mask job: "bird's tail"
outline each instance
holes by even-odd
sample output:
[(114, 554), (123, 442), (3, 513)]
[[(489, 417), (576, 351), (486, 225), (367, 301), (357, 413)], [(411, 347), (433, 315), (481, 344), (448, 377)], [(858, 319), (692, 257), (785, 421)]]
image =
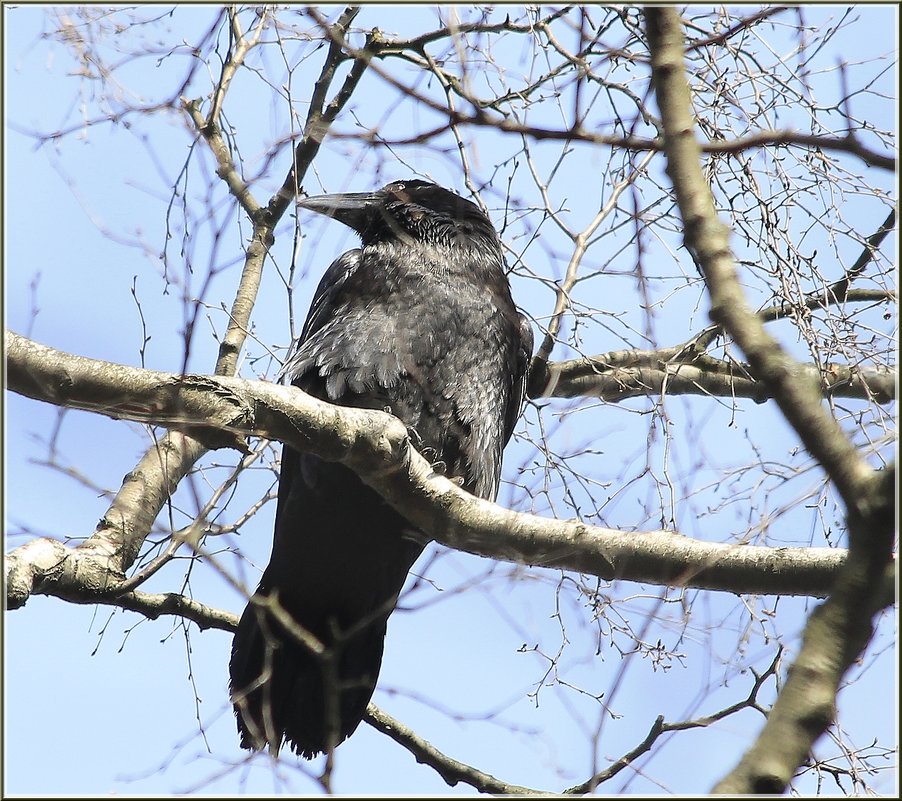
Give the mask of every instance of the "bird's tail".
[(231, 690), (242, 747), (278, 751), (284, 741), (297, 753), (310, 758), (339, 744), (357, 728), (375, 689), (382, 658), (387, 621), (396, 604), (411, 567), (424, 547), (424, 541), (411, 535), (409, 523), (345, 465), (327, 462), (286, 447), (283, 451), (273, 551), (256, 594), (242, 614), (233, 642), (230, 666)]
[[(311, 758), (336, 746), (353, 733), (362, 719), (375, 688), (381, 664), (387, 620), (397, 598), (366, 620), (341, 633), (336, 625), (310, 627), (317, 629), (312, 643), (306, 635), (315, 634), (295, 620), (304, 618), (285, 608), (292, 620), (290, 631), (264, 604), (252, 599), (242, 614), (233, 643), (230, 666), (232, 698), (242, 747), (257, 750), (268, 747), (275, 755), (284, 741), (299, 755)], [(325, 648), (317, 654), (315, 639)]]

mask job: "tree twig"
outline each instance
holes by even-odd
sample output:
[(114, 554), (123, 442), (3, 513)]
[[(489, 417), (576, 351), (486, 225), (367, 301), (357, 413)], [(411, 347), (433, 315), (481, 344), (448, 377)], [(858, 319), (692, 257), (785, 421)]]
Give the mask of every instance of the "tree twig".
[(753, 669), (754, 682), (747, 697), (712, 714), (686, 721), (665, 722), (663, 714), (657, 717), (643, 741), (603, 770), (598, 772), (586, 781), (565, 790), (564, 795), (592, 793), (601, 783), (609, 780), (633, 763), (641, 756), (649, 751), (662, 734), (670, 732), (710, 726), (714, 723), (744, 709), (753, 708), (766, 715), (766, 710), (759, 704), (757, 696), (767, 679), (775, 675), (784, 650), (781, 645), (768, 668), (759, 675)]
[(562, 281), (557, 288), (555, 305), (544, 340), (532, 364), (540, 370), (550, 356), (565, 313), (570, 304), (570, 293), (577, 281), (579, 267), (593, 235), (599, 226), (616, 207), (617, 201), (621, 195), (643, 172), (654, 155), (649, 152), (631, 173), (614, 187), (608, 200), (584, 229), (578, 233), (572, 235), (574, 247)]
[(533, 795), (545, 794), (541, 791), (522, 786), (510, 784), (444, 754), (413, 731), (371, 703), (367, 707), (365, 721), (375, 729), (387, 735), (404, 747), (416, 758), (417, 762), (428, 765), (435, 770), (448, 785), (453, 787), (462, 782), (475, 788), (481, 792), (499, 795)]

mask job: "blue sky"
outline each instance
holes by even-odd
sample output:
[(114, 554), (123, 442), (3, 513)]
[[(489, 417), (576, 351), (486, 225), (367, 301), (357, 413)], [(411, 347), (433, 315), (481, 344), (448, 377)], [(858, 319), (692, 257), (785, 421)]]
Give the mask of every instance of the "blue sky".
[[(596, 759), (615, 758), (643, 739), (657, 714), (675, 720), (712, 712), (742, 697), (751, 666), (760, 671), (773, 658), (769, 638), (779, 628), (792, 651), (812, 601), (789, 598), (744, 599), (691, 591), (662, 603), (658, 586), (601, 587), (618, 601), (595, 631), (575, 578), (434, 549), (426, 581), (415, 583), (392, 619), (376, 702), (448, 754), (513, 783), (554, 791), (587, 778)], [(209, 371), (238, 271), (246, 234), (220, 187), (207, 194), (210, 161), (195, 157), (185, 193), (200, 211), (187, 227), (166, 210), (193, 142), (182, 120), (172, 112), (113, 126), (100, 125), (38, 148), (29, 131), (55, 131), (97, 114), (96, 86), (73, 75), (76, 64), (62, 47), (43, 37), (42, 7), (5, 8), (5, 310), (7, 327), (49, 345), (85, 356), (173, 372), (182, 367), (185, 323), (195, 297), (203, 300), (187, 369)], [(11, 794), (309, 793), (318, 790), (304, 763), (247, 758), (238, 747), (227, 691), (229, 635), (127, 613), (37, 596), (5, 619), (5, 790)], [(671, 525), (687, 536), (718, 540), (749, 525), (749, 518), (774, 516), (773, 541), (806, 544), (812, 532), (804, 457), (773, 404), (711, 404), (674, 396), (667, 401), (667, 425), (647, 423), (654, 404), (635, 402), (595, 409), (591, 417), (570, 410), (599, 404), (556, 401), (526, 411), (522, 432), (546, 425), (554, 448), (576, 470), (597, 468), (597, 485), (525, 497), (513, 483), (541, 485), (544, 468), (524, 441), (511, 444), (500, 502), (544, 514), (600, 509), (591, 522), (628, 529)], [(144, 427), (81, 412), (64, 413), (9, 393), (5, 399), (5, 518), (8, 550), (33, 535), (87, 537), (146, 443)], [(605, 262), (603, 288), (594, 277), (581, 291), (605, 312), (576, 339), (588, 352), (678, 343), (707, 324), (706, 304), (690, 259), (674, 237), (647, 242), (653, 313), (643, 312), (629, 249), (622, 249), (616, 217), (590, 258)], [(299, 272), (293, 307), (298, 324), (321, 272), (355, 238), (334, 222), (301, 217), (305, 236), (295, 249), (287, 216), (260, 295), (241, 375), (271, 377), (291, 332), (285, 278), (294, 255)], [(649, 769), (617, 779), (609, 792), (703, 794), (729, 768), (762, 721), (748, 709), (713, 728), (667, 736)], [(347, 793), (437, 794), (473, 792), (465, 786), (451, 788), (397, 745), (365, 725), (338, 751), (334, 790)], [(840, 722), (856, 745), (896, 743), (894, 617), (886, 616), (862, 666), (853, 670), (840, 698)], [(416, 169), (465, 194), (455, 156), (398, 146), (379, 163), (350, 139), (326, 145), (309, 190), (366, 190)], [(287, 116), (250, 76), (236, 79), (230, 114), (259, 199), (267, 199), (285, 175), (287, 155), (268, 161), (271, 143), (290, 133)], [(513, 280), (515, 298), (540, 324), (554, 301), (546, 282), (528, 276), (533, 265), (559, 277), (568, 252), (550, 225), (531, 215), (539, 235), (526, 247), (528, 227), (511, 222), (505, 238), (526, 265)], [(587, 223), (607, 172), (608, 151), (578, 146), (558, 170), (551, 190), (573, 226)], [(500, 137), (485, 133), (472, 148), (478, 174), (500, 176), (483, 192), (497, 226), (503, 226), (505, 180), (530, 202), (525, 163), (510, 171)], [(199, 566), (185, 578), (186, 557), (163, 569), (143, 588), (150, 592), (189, 591), (208, 604), (239, 612), (244, 600), (220, 578)], [(753, 459), (752, 441), (766, 459), (800, 468), (793, 481), (766, 474), (751, 503), (728, 503), (717, 481)], [(118, 77), (149, 102), (169, 91), (186, 60), (149, 58), (124, 68)], [(271, 502), (228, 543), (260, 568), (267, 561), (274, 506)], [(887, 6), (859, 9), (872, 57), (896, 50), (897, 11)], [(366, 7), (355, 24), (398, 31), (435, 24), (434, 10)], [(611, 644), (647, 623), (678, 658), (655, 666), (649, 655), (623, 658)], [(834, 101), (836, 59), (861, 46), (843, 30), (811, 64), (825, 106)], [(220, 520), (232, 521), (271, 485), (273, 474), (262, 468), (240, 485)], [(400, 131), (417, 116), (390, 116), (375, 78), (360, 101), (360, 114)], [(179, 7), (170, 24), (187, 40), (211, 24), (211, 9)], [(202, 496), (226, 476), (237, 455), (219, 450), (193, 486)], [(663, 472), (665, 447), (670, 483), (683, 494), (676, 505), (647, 477), (616, 493), (624, 479)], [(896, 104), (861, 97), (857, 114), (889, 127)], [(192, 509), (192, 488), (184, 486), (160, 525), (185, 525)], [(823, 242), (812, 233), (806, 246), (850, 260), (856, 255), (851, 239)], [(851, 209), (848, 223), (867, 235), (884, 215), (865, 205)], [(823, 27), (843, 16), (838, 6), (805, 10), (812, 27)], [(535, 146), (537, 169), (548, 170), (559, 151)], [(47, 443), (53, 431), (61, 470), (46, 467)], [(316, 54), (295, 80), (317, 73)], [(892, 74), (879, 78), (888, 93), (896, 92)], [(874, 784), (890, 794), (894, 785), (888, 775)], [(559, 651), (560, 673), (546, 672)], [(611, 499), (592, 507), (593, 493)]]

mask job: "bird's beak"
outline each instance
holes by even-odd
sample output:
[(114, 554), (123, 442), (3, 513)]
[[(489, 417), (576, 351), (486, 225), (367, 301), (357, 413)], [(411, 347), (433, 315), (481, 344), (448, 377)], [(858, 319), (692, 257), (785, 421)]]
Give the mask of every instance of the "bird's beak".
[(298, 201), (298, 206), (334, 218), (356, 231), (361, 232), (366, 226), (367, 219), (371, 216), (372, 209), (380, 203), (382, 196), (378, 193), (348, 193), (346, 194), (332, 194), (310, 197)]

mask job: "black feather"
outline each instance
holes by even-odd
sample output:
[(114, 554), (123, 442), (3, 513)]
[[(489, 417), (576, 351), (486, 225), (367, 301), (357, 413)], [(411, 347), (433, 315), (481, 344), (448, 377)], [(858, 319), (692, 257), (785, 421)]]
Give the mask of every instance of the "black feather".
[[(341, 405), (390, 410), (406, 424), (418, 449), (468, 490), (491, 500), (498, 490), (502, 452), (521, 409), (532, 342), (531, 328), (512, 302), (500, 241), (490, 221), (475, 204), (433, 184), (415, 180), (393, 183), (374, 193), (331, 195), (301, 201), (300, 206), (337, 218), (361, 235), (362, 248), (344, 253), (328, 268), (317, 289), (302, 334), (283, 369), (292, 383), (318, 398)], [(355, 730), (373, 693), (381, 664), (386, 624), (410, 569), (428, 541), (349, 468), (283, 447), (273, 552), (256, 594), (274, 596), (294, 621), (328, 646), (327, 660), (314, 655), (257, 604), (250, 603), (243, 613), (232, 647), (231, 683), (242, 747), (278, 749), (284, 741), (307, 758), (337, 745)]]

